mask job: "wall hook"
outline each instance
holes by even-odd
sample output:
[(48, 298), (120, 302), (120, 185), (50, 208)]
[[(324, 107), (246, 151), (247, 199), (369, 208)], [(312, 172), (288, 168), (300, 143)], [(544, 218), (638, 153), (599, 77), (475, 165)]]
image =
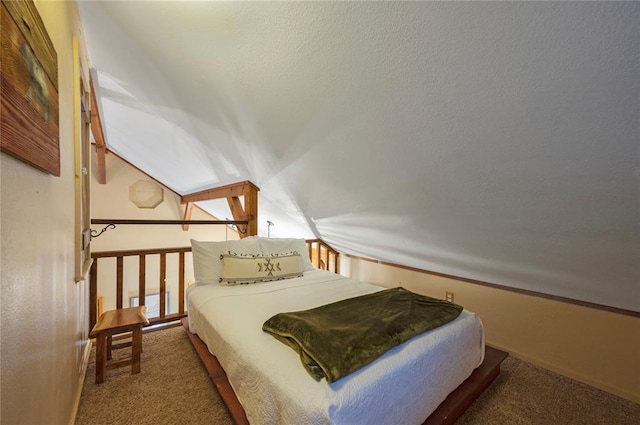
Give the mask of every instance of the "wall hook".
[(115, 230), (116, 226), (115, 224), (109, 224), (103, 228), (100, 232), (98, 232), (95, 230), (91, 230), (91, 239), (99, 237), (100, 235), (110, 228)]

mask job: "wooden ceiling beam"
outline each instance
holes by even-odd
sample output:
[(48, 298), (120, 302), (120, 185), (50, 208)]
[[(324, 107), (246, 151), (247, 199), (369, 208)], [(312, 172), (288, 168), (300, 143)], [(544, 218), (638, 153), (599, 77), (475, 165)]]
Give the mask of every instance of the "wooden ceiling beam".
[[(235, 220), (239, 221), (246, 220), (246, 216), (245, 211), (239, 198), (240, 197), (226, 197), (227, 201), (229, 205), (234, 221)], [(239, 233), (242, 237), (247, 234), (247, 226), (243, 225), (239, 225), (238, 228)]]
[[(226, 198), (234, 220), (247, 220), (248, 224), (246, 226), (238, 225), (240, 237), (257, 235), (258, 227), (257, 223), (258, 217), (258, 194), (259, 188), (249, 181), (244, 181), (227, 185), (209, 189), (186, 195), (181, 196), (181, 203), (189, 203), (209, 200)], [(244, 196), (244, 208), (240, 200), (240, 196)]]
[(244, 197), (244, 204), (245, 218), (248, 222), (246, 235), (249, 236), (258, 235), (258, 190), (250, 190)]
[[(186, 205), (183, 220), (191, 220), (192, 213), (193, 207), (194, 204), (192, 202), (188, 202)], [(189, 229), (189, 224), (184, 223), (186, 224), (181, 225), (184, 231), (188, 231)]]
[(259, 188), (249, 181), (241, 181), (243, 182), (234, 183), (214, 188), (208, 189), (190, 194), (184, 195), (181, 198), (181, 203), (193, 202), (232, 197), (244, 196), (253, 191), (258, 192)]
[(99, 113), (97, 100), (93, 83), (93, 79), (91, 76), (90, 80), (91, 102), (91, 130), (96, 143), (97, 161), (97, 179), (99, 184), (106, 184), (106, 160), (105, 158), (107, 151), (104, 135)]

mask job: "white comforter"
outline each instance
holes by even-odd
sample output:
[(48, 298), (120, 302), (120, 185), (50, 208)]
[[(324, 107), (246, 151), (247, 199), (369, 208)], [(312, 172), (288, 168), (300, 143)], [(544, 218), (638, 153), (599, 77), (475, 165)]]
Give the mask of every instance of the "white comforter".
[(482, 362), (484, 354), (483, 328), (480, 319), (473, 313), (466, 310), (454, 321), (416, 337), (393, 349), (366, 367), (329, 385), (325, 380), (317, 382), (307, 374), (295, 352), (261, 329), (263, 322), (276, 313), (307, 309), (344, 299), (379, 291), (385, 288), (359, 282), (326, 271), (314, 270), (306, 272), (304, 277), (267, 283), (237, 286), (204, 285), (190, 287), (188, 291), (189, 324), (192, 332), (197, 333), (221, 363), (252, 425), (267, 424), (382, 424), (386, 425), (421, 424), (454, 389)]

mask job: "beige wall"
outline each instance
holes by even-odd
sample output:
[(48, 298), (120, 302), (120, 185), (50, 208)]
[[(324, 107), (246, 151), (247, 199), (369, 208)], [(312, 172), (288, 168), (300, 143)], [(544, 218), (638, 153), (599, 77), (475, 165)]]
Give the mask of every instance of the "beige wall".
[(389, 287), (402, 286), (412, 291), (437, 298), (444, 298), (446, 290), (454, 293), (454, 301), (479, 315), (484, 324), (487, 344), (503, 349), (514, 356), (577, 380), (636, 402), (640, 401), (640, 318), (628, 316), (464, 282), (348, 257), (341, 256), (341, 273), (358, 280)]
[(1, 238), (1, 424), (65, 424), (73, 420), (81, 388), (84, 360), (88, 348), (86, 322), (87, 292), (85, 282), (74, 283), (74, 205), (73, 68), (72, 35), (81, 36), (76, 2), (35, 1), (37, 7), (57, 53), (59, 84), (61, 176), (53, 177), (5, 154), (0, 154)]
[[(140, 180), (151, 180), (153, 179), (113, 154), (106, 154), (107, 184), (98, 184), (96, 176), (96, 154), (93, 152), (91, 199), (91, 218), (110, 219), (183, 219), (185, 205), (180, 205), (180, 197), (169, 189), (163, 186), (164, 201), (154, 209), (138, 208), (129, 198), (129, 186)], [(110, 229), (92, 241), (92, 252), (105, 251), (190, 246), (190, 239), (212, 240), (238, 239), (238, 233), (220, 225), (191, 225), (188, 231), (184, 231), (180, 225), (119, 225), (114, 229)], [(115, 260), (101, 259), (98, 268), (98, 294), (104, 297), (104, 309), (112, 309), (116, 307), (115, 282), (116, 265)], [(129, 307), (130, 297), (138, 295), (138, 257), (126, 257), (124, 261), (124, 306)], [(168, 255), (167, 262), (166, 290), (170, 292), (170, 312), (178, 312), (178, 284), (177, 255)], [(146, 275), (147, 295), (159, 287), (159, 255), (146, 258)], [(193, 282), (192, 256), (188, 253), (185, 257), (185, 283)], [(194, 206), (192, 216), (193, 220), (214, 220), (215, 218)], [(92, 229), (99, 231), (105, 226), (93, 225)]]

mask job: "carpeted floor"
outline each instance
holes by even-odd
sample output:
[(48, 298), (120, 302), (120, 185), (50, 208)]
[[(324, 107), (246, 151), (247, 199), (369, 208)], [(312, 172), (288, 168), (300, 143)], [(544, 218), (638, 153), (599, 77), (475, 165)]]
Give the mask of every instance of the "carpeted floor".
[(640, 425), (640, 405), (594, 388), (509, 356), (502, 364), (501, 373), (488, 389), (481, 395), (465, 414), (457, 421), (455, 425), (496, 425), (500, 424), (523, 425)]
[[(95, 343), (93, 348), (87, 370), (75, 424), (145, 425), (182, 424), (233, 425), (232, 421), (225, 406), (208, 376), (192, 346), (182, 326), (143, 333), (143, 349), (140, 374), (131, 375), (129, 366), (107, 371), (105, 383), (95, 385)], [(113, 351), (114, 359), (130, 356), (131, 348), (126, 348)]]
[[(91, 355), (76, 421), (76, 425), (119, 424), (153, 425), (176, 424), (200, 424), (231, 425), (233, 422), (182, 328), (179, 326), (163, 330), (145, 333), (143, 337), (142, 373), (131, 376), (129, 367), (108, 371), (105, 384), (95, 385), (95, 348)], [(456, 424), (461, 425), (508, 425), (512, 424), (543, 425), (556, 424), (605, 425), (640, 425), (640, 405), (587, 386), (508, 356), (502, 366), (502, 373)], [(131, 349), (114, 350), (114, 358), (127, 356)]]

